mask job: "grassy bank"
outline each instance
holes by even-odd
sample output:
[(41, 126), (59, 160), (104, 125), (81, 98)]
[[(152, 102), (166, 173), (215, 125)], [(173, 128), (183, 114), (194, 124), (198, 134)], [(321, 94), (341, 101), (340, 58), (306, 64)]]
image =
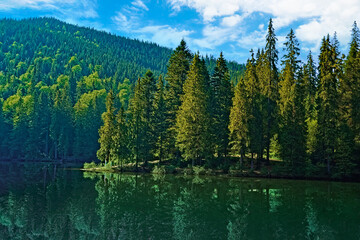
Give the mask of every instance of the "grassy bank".
[(85, 163), (83, 168), (80, 170), (90, 172), (96, 172), (100, 173), (105, 172), (119, 173), (124, 172), (150, 173), (159, 175), (168, 174), (198, 175), (211, 176), (217, 175), (221, 176), (240, 177), (278, 178), (293, 179), (323, 180), (342, 181), (349, 181), (358, 182), (360, 178), (356, 176), (346, 177), (334, 175), (328, 175), (326, 172), (326, 166), (319, 165), (315, 166), (311, 164), (304, 166), (303, 174), (295, 174), (291, 171), (291, 167), (283, 162), (276, 159), (271, 160), (269, 165), (267, 165), (263, 162), (254, 162), (253, 165), (249, 159), (244, 160), (242, 164), (238, 160), (238, 158), (234, 157), (227, 160), (225, 164), (212, 168), (205, 166), (196, 166), (186, 165), (183, 163), (178, 166), (173, 165), (170, 161), (164, 161), (160, 163), (159, 161), (150, 161), (146, 164), (140, 162), (136, 168), (135, 162), (121, 165), (109, 164), (105, 165), (101, 163), (97, 164), (93, 162), (91, 163)]

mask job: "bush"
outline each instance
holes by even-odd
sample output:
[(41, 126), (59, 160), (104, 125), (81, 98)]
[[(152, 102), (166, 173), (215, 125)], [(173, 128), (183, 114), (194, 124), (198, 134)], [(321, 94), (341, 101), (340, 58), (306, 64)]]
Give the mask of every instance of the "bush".
[(200, 175), (205, 174), (205, 168), (202, 166), (194, 166), (193, 169), (194, 175)]
[(164, 175), (166, 172), (165, 167), (163, 166), (157, 167), (159, 166), (155, 166), (152, 171), (152, 174), (160, 175)]
[(98, 165), (93, 161), (90, 163), (84, 163), (83, 169), (84, 168), (85, 169), (89, 169), (98, 167)]

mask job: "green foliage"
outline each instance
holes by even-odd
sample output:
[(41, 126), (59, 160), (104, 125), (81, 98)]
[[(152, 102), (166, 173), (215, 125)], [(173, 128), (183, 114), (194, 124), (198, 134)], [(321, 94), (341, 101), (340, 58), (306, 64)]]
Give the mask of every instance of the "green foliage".
[(101, 164), (97, 165), (99, 164), (97, 164), (93, 161), (89, 163), (85, 162), (83, 168), (86, 169), (91, 169), (101, 167)]
[(287, 37), (287, 42), (285, 42), (287, 53), (284, 57), (283, 65), (285, 66), (282, 72), (282, 79), (279, 84), (279, 98), (278, 102), (279, 114), (279, 134), (280, 156), (290, 167), (292, 173), (302, 175), (305, 162), (305, 130), (304, 125), (305, 113), (303, 105), (303, 89), (301, 86), (298, 71), (299, 67), (297, 58), (300, 50), (298, 47), (298, 43), (295, 37), (293, 30), (291, 30)]
[[(52, 18), (36, 18), (19, 20), (4, 19), (0, 21), (0, 123), (0, 157), (6, 159), (22, 159), (91, 160), (97, 156), (110, 171), (116, 163), (127, 169), (137, 168), (139, 163), (146, 165), (151, 160), (171, 160), (177, 167), (188, 163), (222, 168), (226, 171), (236, 162), (240, 168), (250, 167), (251, 171), (271, 169), (262, 162), (265, 155), (268, 165), (271, 157), (283, 160), (273, 168), (281, 175), (304, 176), (331, 176), (337, 178), (351, 178), (359, 174), (360, 150), (360, 34), (355, 22), (353, 27), (349, 53), (347, 57), (340, 57), (339, 44), (335, 35), (331, 40), (329, 36), (324, 38), (321, 45), (318, 69), (310, 52), (305, 65), (299, 62), (299, 45), (292, 29), (284, 45), (285, 55), (279, 70), (277, 63), (278, 59), (277, 40), (271, 18), (268, 26), (265, 49), (259, 49), (256, 55), (252, 52), (246, 66), (226, 61), (221, 53), (217, 60), (212, 56), (203, 58), (190, 52), (183, 39), (174, 51), (149, 43), (124, 38), (91, 29), (67, 24)], [(201, 173), (201, 167), (188, 170)], [(175, 168), (171, 166), (163, 169), (173, 172)], [(232, 156), (227, 156), (230, 144)], [(237, 83), (234, 90), (231, 83)]]
[(156, 149), (154, 153), (158, 158), (160, 162), (162, 161), (167, 154), (167, 150), (168, 142), (166, 141), (167, 137), (168, 129), (168, 123), (167, 119), (168, 113), (166, 104), (165, 99), (165, 85), (162, 76), (160, 76), (156, 88), (156, 92), (154, 97), (153, 122), (153, 130), (156, 143), (155, 142)]
[(142, 160), (146, 163), (153, 158), (153, 151), (156, 140), (154, 133), (154, 100), (156, 89), (156, 82), (152, 72), (148, 71), (143, 78), (139, 78), (135, 86), (134, 96), (131, 100), (130, 109), (131, 120), (132, 136), (132, 150), (136, 160), (136, 166), (140, 160)]
[(212, 136), (214, 147), (215, 152), (218, 157), (226, 157), (228, 148), (229, 138), (229, 121), (230, 110), (232, 103), (232, 92), (229, 72), (225, 60), (220, 52), (220, 56), (217, 60), (213, 75), (212, 76), (209, 83), (210, 87), (210, 106), (209, 111), (211, 112), (212, 124)]
[(115, 117), (114, 98), (113, 93), (114, 92), (110, 91), (107, 96), (106, 99), (106, 111), (102, 115), (103, 124), (99, 130), (99, 134), (100, 138), (99, 139), (100, 147), (98, 151), (97, 152), (97, 156), (100, 160), (101, 161), (105, 163), (105, 165), (112, 160), (112, 151), (114, 148), (115, 143), (112, 137), (112, 135), (115, 131)]
[(208, 157), (210, 150), (209, 142), (210, 132), (209, 130), (210, 126), (210, 116), (208, 110), (209, 99), (207, 82), (206, 81), (206, 77), (203, 72), (203, 63), (196, 53), (191, 64), (189, 72), (183, 88), (184, 93), (181, 97), (182, 102), (176, 118), (176, 129), (177, 133), (176, 142), (185, 160), (191, 160), (193, 166), (195, 160), (199, 161), (204, 158)]
[(166, 171), (164, 166), (155, 166), (152, 171), (152, 174), (159, 175), (163, 175), (167, 172)]
[(206, 171), (204, 167), (205, 166), (193, 166), (192, 170), (193, 170), (194, 175), (199, 176), (197, 175), (202, 175), (206, 173)]

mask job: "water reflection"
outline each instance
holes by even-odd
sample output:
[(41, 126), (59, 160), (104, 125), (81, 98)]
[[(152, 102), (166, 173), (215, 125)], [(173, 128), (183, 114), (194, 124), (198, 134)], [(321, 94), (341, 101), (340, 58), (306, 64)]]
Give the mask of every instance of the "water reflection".
[(359, 184), (276, 180), (237, 179), (213, 177), (160, 176), (124, 174), (94, 174), (66, 170), (59, 166), (5, 166), (0, 164), (0, 239), (360, 239), (360, 201)]

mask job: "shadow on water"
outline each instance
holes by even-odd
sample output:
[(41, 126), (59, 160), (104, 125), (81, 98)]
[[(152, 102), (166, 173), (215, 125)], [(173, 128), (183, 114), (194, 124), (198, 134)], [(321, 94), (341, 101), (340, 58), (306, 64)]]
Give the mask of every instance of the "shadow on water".
[(15, 164), (0, 164), (0, 239), (360, 239), (360, 183), (346, 183), (265, 179), (206, 177), (161, 176), (126, 174), (105, 174), (83, 173), (79, 171), (70, 171), (60, 165), (42, 164), (19, 165)]

